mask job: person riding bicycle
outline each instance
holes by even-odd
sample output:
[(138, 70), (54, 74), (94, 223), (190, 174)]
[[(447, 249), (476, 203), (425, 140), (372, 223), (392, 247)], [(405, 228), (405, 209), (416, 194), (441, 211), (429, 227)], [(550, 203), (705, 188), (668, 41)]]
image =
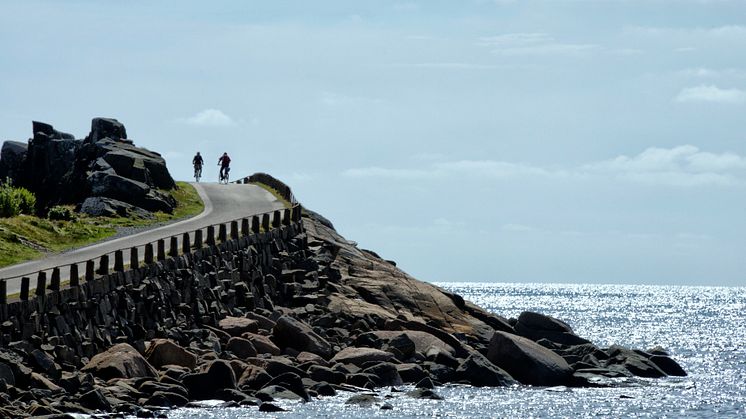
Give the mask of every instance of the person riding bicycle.
[(199, 151), (198, 151), (194, 157), (192, 162), (195, 168), (195, 170), (201, 169), (204, 163), (203, 159)]
[(221, 167), (220, 172), (220, 179), (221, 181), (227, 177), (230, 170), (229, 166), (231, 160), (226, 151), (224, 153), (219, 159), (218, 163)]

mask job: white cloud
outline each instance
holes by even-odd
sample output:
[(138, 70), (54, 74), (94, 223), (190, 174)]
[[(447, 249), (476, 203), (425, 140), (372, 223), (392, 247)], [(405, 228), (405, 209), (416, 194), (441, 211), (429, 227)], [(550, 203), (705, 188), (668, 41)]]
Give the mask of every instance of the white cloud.
[(421, 169), (394, 169), (374, 167), (350, 169), (343, 172), (343, 176), (354, 177), (374, 177), (408, 179), (439, 179), (455, 175), (464, 176), (475, 176), (481, 178), (508, 178), (522, 176), (540, 176), (563, 175), (565, 172), (555, 172), (543, 168), (520, 163), (486, 160), (462, 160), (446, 162), (434, 162), (429, 167)]
[(184, 123), (189, 125), (209, 127), (223, 127), (236, 125), (236, 122), (229, 116), (220, 110), (216, 109), (205, 109), (190, 117), (176, 119), (179, 122)]
[(677, 74), (687, 77), (702, 78), (710, 78), (733, 77), (739, 78), (742, 77), (746, 77), (746, 71), (733, 68), (719, 69), (715, 69), (703, 67), (699, 67), (695, 68), (688, 68), (677, 72)]
[(710, 103), (735, 104), (741, 104), (746, 103), (746, 91), (735, 89), (723, 89), (713, 85), (700, 85), (700, 86), (685, 88), (679, 92), (675, 99), (676, 102), (685, 103), (705, 102)]
[(608, 160), (585, 165), (580, 169), (592, 173), (601, 173), (612, 174), (619, 178), (647, 184), (677, 186), (731, 185), (742, 182), (742, 178), (746, 171), (746, 157), (728, 152), (718, 154), (700, 151), (697, 147), (690, 145), (684, 145), (668, 149), (664, 148), (649, 148), (637, 155), (631, 157), (624, 155)]
[(488, 37), (483, 37), (478, 40), (478, 45), (490, 47), (492, 52), (497, 54), (514, 56), (523, 55), (574, 55), (590, 51), (599, 47), (594, 44), (563, 43), (558, 41), (547, 33), (536, 33), (511, 33)]
[(324, 105), (329, 107), (342, 106), (367, 103), (372, 104), (376, 104), (384, 102), (380, 99), (358, 96), (350, 96), (327, 91), (324, 91), (320, 93), (319, 102)]
[(431, 161), (428, 166), (421, 168), (391, 168), (373, 167), (349, 169), (343, 172), (342, 176), (362, 178), (384, 178), (408, 180), (440, 180), (452, 177), (469, 177), (484, 180), (524, 178), (529, 177), (549, 179), (613, 179), (651, 185), (685, 187), (716, 185), (726, 186), (746, 183), (746, 157), (731, 152), (717, 153), (705, 152), (692, 145), (684, 145), (671, 148), (649, 148), (634, 156), (621, 155), (611, 159), (569, 168), (544, 167), (522, 163), (488, 160)]
[(518, 224), (508, 223), (510, 224), (505, 224), (501, 226), (502, 230), (512, 232), (531, 232), (536, 230), (536, 229), (530, 226), (522, 224)]
[(741, 41), (746, 41), (746, 26), (738, 25), (726, 25), (717, 27), (695, 27), (691, 28), (671, 27), (635, 27), (629, 28), (632, 32), (650, 36), (670, 36), (705, 37), (720, 39), (727, 39)]

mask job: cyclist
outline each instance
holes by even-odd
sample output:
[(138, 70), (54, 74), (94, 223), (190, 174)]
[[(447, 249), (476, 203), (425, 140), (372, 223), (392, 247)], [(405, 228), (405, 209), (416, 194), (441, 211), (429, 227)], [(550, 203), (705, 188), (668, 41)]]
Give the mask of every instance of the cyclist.
[(230, 170), (229, 166), (231, 160), (226, 151), (220, 158), (219, 157), (218, 163), (221, 167), (220, 172), (220, 180), (222, 181), (228, 177), (228, 173)]
[(195, 177), (198, 181), (201, 176), (202, 168), (204, 162), (202, 157), (199, 151), (198, 151), (194, 157), (192, 162), (194, 167)]

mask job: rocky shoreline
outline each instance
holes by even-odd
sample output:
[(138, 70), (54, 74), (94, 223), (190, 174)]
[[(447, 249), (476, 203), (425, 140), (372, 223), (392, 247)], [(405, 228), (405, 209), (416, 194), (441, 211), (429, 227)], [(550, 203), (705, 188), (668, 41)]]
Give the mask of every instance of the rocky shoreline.
[(600, 348), (574, 333), (565, 322), (539, 313), (526, 312), (510, 320), (488, 312), (439, 287), (416, 280), (389, 262), (341, 237), (326, 219), (307, 211), (298, 227), (265, 235), (261, 242), (229, 243), (196, 256), (189, 255), (160, 264), (140, 278), (118, 278), (100, 292), (87, 297), (48, 303), (51, 311), (41, 320), (30, 307), (23, 312), (29, 319), (9, 318), (3, 322), (0, 350), (0, 415), (7, 417), (101, 413), (134, 414), (146, 418), (204, 399), (224, 400), (223, 406), (245, 406), (262, 411), (279, 411), (278, 399), (309, 401), (344, 390), (358, 393), (347, 402), (384, 409), (392, 407), (368, 391), (413, 383), (415, 387), (405, 397), (438, 399), (437, 385), (459, 383), (475, 386), (611, 386), (617, 377), (658, 377), (687, 375), (661, 347), (646, 351), (620, 347)]

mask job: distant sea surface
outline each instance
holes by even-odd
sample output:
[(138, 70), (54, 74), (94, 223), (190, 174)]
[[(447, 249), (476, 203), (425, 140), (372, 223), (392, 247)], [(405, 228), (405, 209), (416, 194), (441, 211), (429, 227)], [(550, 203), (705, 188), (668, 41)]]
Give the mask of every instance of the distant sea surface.
[(169, 418), (236, 418), (251, 417), (304, 418), (309, 417), (352, 418), (375, 417), (387, 418), (590, 417), (696, 417), (746, 417), (746, 288), (620, 285), (451, 283), (437, 283), (488, 310), (506, 317), (516, 317), (525, 309), (551, 315), (569, 323), (578, 335), (588, 338), (601, 347), (617, 344), (646, 350), (660, 344), (690, 373), (688, 377), (679, 378), (622, 380), (615, 388), (534, 388), (525, 386), (506, 388), (473, 388), (466, 386), (447, 386), (436, 389), (445, 401), (415, 400), (387, 389), (379, 393), (394, 410), (380, 410), (379, 406), (364, 408), (344, 405), (351, 394), (346, 393), (305, 403), (277, 403), (291, 411), (271, 414), (259, 413), (257, 408), (181, 409), (169, 413)]

